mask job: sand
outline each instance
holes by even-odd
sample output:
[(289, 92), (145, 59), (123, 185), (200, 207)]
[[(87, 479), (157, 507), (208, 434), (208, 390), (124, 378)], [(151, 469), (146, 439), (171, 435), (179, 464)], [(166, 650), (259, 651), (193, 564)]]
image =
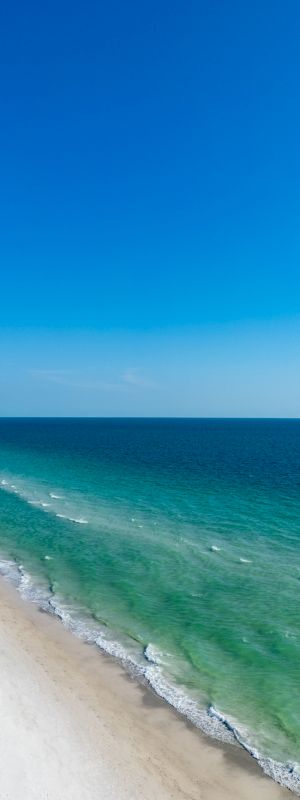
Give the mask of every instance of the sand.
[(293, 795), (264, 776), (251, 757), (238, 747), (216, 743), (194, 729), (169, 707), (125, 674), (121, 666), (92, 646), (79, 641), (55, 619), (22, 600), (16, 591), (2, 580), (0, 584), (0, 699), (1, 707), (0, 742), (1, 773), (0, 778), (0, 800), (144, 800), (226, 800), (230, 798), (241, 800), (288, 800)]

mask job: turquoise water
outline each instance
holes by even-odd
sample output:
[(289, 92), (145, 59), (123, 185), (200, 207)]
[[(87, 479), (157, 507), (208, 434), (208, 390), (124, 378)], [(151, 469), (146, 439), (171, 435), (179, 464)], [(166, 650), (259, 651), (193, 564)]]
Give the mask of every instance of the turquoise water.
[(265, 770), (300, 793), (297, 763), (300, 759), (300, 601), (300, 421), (145, 420), (0, 420), (0, 553), (3, 573), (16, 582), (21, 592), (58, 615), (79, 635), (86, 636), (123, 660), (152, 687), (208, 733), (224, 739), (238, 738), (257, 757)]

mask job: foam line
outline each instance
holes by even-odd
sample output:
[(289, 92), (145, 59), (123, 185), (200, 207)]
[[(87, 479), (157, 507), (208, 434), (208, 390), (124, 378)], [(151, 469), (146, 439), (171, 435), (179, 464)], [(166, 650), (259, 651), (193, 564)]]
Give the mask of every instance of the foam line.
[(162, 655), (153, 644), (149, 643), (139, 655), (134, 656), (127, 651), (124, 645), (108, 636), (106, 632), (90, 624), (77, 616), (75, 610), (64, 604), (62, 599), (58, 598), (52, 585), (46, 590), (37, 585), (22, 564), (4, 558), (0, 562), (0, 574), (16, 586), (22, 597), (36, 603), (44, 610), (57, 616), (65, 626), (79, 638), (96, 644), (99, 648), (117, 659), (138, 678), (149, 685), (156, 694), (161, 697), (195, 725), (208, 735), (225, 742), (236, 743), (245, 749), (260, 765), (263, 771), (278, 783), (288, 788), (300, 797), (300, 766), (293, 763), (282, 763), (265, 756), (251, 743), (251, 736), (236, 722), (231, 720), (212, 705), (207, 708), (201, 708), (198, 704), (183, 688), (172, 685), (162, 671)]

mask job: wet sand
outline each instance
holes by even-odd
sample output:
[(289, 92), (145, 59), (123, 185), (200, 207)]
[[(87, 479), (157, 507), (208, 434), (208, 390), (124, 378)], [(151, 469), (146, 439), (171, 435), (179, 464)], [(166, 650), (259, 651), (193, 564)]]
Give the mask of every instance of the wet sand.
[(289, 800), (293, 795), (263, 775), (255, 761), (240, 748), (215, 742), (195, 729), (149, 690), (139, 685), (111, 658), (99, 652), (96, 646), (83, 643), (66, 630), (57, 619), (39, 611), (37, 607), (22, 600), (16, 590), (2, 580), (0, 584), (0, 685), (1, 707), (0, 744), (1, 763), (0, 800), (126, 800), (227, 800), (235, 798), (239, 800)]

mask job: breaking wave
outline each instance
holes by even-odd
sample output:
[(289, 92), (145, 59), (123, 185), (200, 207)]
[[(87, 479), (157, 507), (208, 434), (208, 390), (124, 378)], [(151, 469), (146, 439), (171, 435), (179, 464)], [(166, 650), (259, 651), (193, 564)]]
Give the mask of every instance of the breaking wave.
[[(17, 495), (22, 500), (31, 506), (32, 506), (47, 513), (53, 514), (58, 518), (63, 519), (76, 524), (82, 524), (87, 525), (89, 520), (82, 516), (75, 516), (72, 514), (63, 512), (55, 503), (51, 503), (43, 498), (35, 496), (37, 492), (31, 491), (31, 493), (27, 487), (22, 486), (18, 488), (15, 484), (4, 478), (0, 482), (0, 486), (5, 492)], [(55, 501), (64, 500), (64, 496), (51, 492), (47, 493), (47, 497)]]
[(69, 606), (56, 593), (53, 586), (46, 587), (39, 584), (26, 570), (23, 565), (8, 559), (1, 559), (0, 564), (0, 575), (10, 582), (16, 587), (23, 598), (37, 604), (41, 609), (58, 617), (66, 628), (83, 640), (95, 644), (103, 651), (119, 660), (132, 674), (150, 687), (159, 696), (206, 734), (216, 739), (241, 746), (258, 762), (264, 772), (278, 783), (288, 788), (300, 797), (300, 769), (298, 763), (283, 763), (264, 756), (251, 742), (251, 737), (240, 724), (228, 718), (212, 705), (202, 708), (183, 688), (172, 684), (164, 674), (162, 665), (164, 656), (153, 643), (148, 643), (141, 652), (132, 653), (120, 642), (114, 639), (90, 618), (80, 615), (74, 608)]

